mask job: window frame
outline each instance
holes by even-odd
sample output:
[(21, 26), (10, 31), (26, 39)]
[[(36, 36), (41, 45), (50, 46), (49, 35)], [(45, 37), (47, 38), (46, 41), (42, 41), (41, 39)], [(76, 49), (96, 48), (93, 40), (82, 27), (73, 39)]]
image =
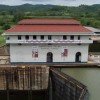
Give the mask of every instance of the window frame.
[(63, 40), (67, 40), (67, 36), (65, 35), (63, 35)]
[(48, 35), (48, 40), (52, 40), (52, 36), (50, 35)]
[(41, 40), (44, 40), (44, 35), (42, 35), (40, 36)]
[(10, 37), (8, 36), (7, 35), (6, 40), (10, 40)]
[(82, 39), (81, 38), (79, 34), (78, 36), (78, 40)]
[(21, 40), (22, 39), (21, 35), (18, 35), (18, 40)]
[(25, 39), (28, 40), (29, 40), (29, 35), (25, 35)]
[(74, 40), (74, 35), (71, 35), (70, 38), (70, 40)]
[(36, 40), (37, 38), (37, 36), (35, 35), (33, 35), (33, 40)]

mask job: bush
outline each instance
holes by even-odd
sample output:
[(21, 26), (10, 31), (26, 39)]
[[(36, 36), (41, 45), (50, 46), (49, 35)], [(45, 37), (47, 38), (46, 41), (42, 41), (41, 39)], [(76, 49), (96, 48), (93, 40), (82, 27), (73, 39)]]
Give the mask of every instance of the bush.
[(6, 24), (3, 25), (2, 29), (6, 30), (10, 28), (10, 25), (6, 23)]

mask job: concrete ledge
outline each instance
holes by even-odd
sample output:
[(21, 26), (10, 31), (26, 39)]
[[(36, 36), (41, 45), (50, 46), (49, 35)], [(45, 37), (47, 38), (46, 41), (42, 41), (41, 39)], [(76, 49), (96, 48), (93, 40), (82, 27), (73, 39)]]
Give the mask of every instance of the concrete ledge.
[(85, 62), (77, 63), (72, 62), (74, 63), (69, 62), (65, 63), (67, 62), (63, 63), (65, 62), (55, 62), (51, 63), (41, 62), (21, 62), (15, 63), (17, 62), (12, 62), (11, 65), (14, 66), (12, 65), (17, 66), (24, 66), (22, 65), (26, 66), (30, 66), (31, 65), (32, 66), (39, 65), (43, 66), (44, 65), (51, 67), (60, 68), (100, 68), (100, 63), (89, 63)]

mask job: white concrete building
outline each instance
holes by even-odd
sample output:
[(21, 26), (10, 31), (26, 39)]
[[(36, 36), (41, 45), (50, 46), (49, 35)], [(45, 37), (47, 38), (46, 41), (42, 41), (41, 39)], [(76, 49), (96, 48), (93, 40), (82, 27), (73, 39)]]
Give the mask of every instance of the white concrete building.
[(93, 33), (89, 30), (84, 27), (77, 21), (73, 19), (27, 19), (20, 21), (17, 25), (6, 31), (4, 34), (6, 37), (6, 43), (9, 44), (10, 44), (10, 62), (13, 63), (55, 63), (60, 62), (58, 63), (76, 62), (87, 62), (88, 60), (88, 52), (89, 44), (94, 42), (90, 39), (90, 37)]

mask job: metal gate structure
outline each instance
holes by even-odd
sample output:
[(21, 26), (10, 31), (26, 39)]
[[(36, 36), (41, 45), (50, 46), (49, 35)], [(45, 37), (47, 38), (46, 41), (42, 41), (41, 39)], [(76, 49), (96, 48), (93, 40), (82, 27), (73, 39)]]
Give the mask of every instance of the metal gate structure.
[(63, 72), (58, 71), (58, 69), (51, 68), (44, 66), (46, 67), (40, 66), (32, 66), (30, 67), (16, 67), (4, 68), (0, 68), (0, 100), (86, 100), (86, 98), (85, 98), (88, 92), (85, 86), (71, 77), (62, 73)]
[(47, 99), (47, 94), (48, 82), (49, 68), (47, 67), (42, 67), (44, 66), (40, 67), (41, 66), (26, 67), (22, 66), (24, 67), (20, 67), (0, 68), (0, 100), (47, 100), (46, 97)]
[(48, 67), (43, 67), (37, 66), (39, 67), (32, 66), (34, 67), (24, 67), (26, 68), (22, 67), (24, 68), (17, 67), (13, 68), (15, 67), (8, 68), (4, 68), (0, 70), (0, 90), (8, 90), (6, 89), (13, 90), (40, 90), (47, 89), (48, 85), (48, 81), (49, 69)]
[(57, 69), (51, 68), (50, 70), (49, 85), (49, 99), (52, 100), (88, 100), (88, 92), (86, 86), (79, 82), (73, 78), (65, 74), (58, 70)]

